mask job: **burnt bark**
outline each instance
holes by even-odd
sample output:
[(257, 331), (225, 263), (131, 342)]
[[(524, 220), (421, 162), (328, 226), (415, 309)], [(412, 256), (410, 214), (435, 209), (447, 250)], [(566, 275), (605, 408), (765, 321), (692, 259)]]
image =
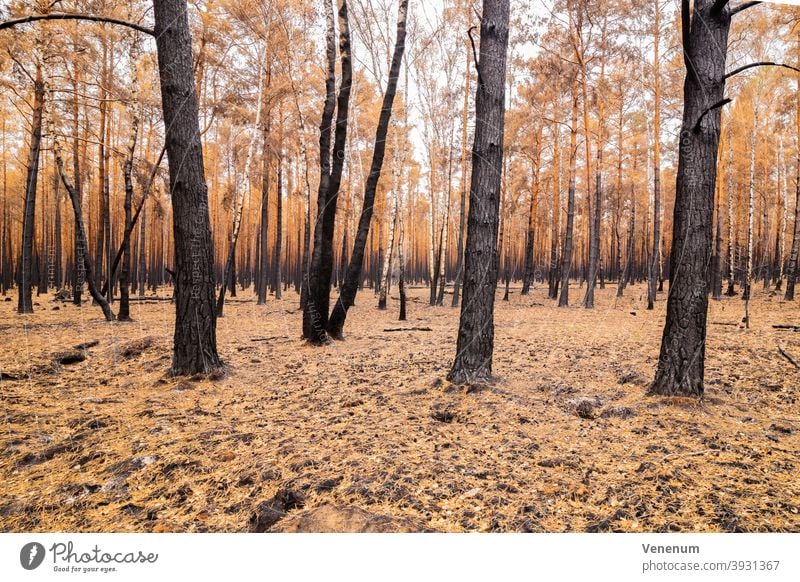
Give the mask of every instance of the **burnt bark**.
[(574, 223), (575, 209), (577, 134), (578, 98), (577, 88), (573, 79), (572, 88), (572, 107), (570, 133), (568, 190), (567, 211), (567, 219), (564, 237), (564, 242), (561, 265), (561, 288), (558, 305), (560, 307), (569, 307), (569, 283), (572, 267), (572, 260), (574, 240)]
[(497, 247), (500, 195), (503, 166), (506, 66), (509, 18), (509, 0), (484, 0), (480, 34), (480, 56), (478, 64), (478, 86), (476, 94), (476, 125), (472, 157), (472, 166), (463, 292), (456, 355), (447, 379), (455, 383), (465, 384), (491, 380), (494, 340), (494, 307), (498, 273)]
[(174, 297), (176, 312), (172, 366), (172, 375), (187, 375), (209, 372), (222, 366), (216, 347), (216, 315), (214, 301), (213, 253), (208, 204), (208, 197), (199, 127), (198, 106), (193, 73), (191, 37), (188, 24), (186, 0), (154, 0), (154, 11), (158, 59), (170, 179), (170, 190), (173, 207), (173, 230), (175, 249), (175, 290)]
[[(307, 276), (308, 290), (303, 313), (303, 337), (313, 344), (325, 344), (328, 340), (327, 329), (334, 255), (333, 245), (336, 211), (345, 155), (347, 136), (347, 121), (352, 79), (352, 66), (350, 50), (350, 32), (346, 0), (338, 0), (338, 6), (340, 34), (339, 47), (341, 66), (341, 78), (338, 98), (335, 92), (335, 71), (336, 49), (333, 16), (328, 6), (327, 58), (328, 66), (326, 85), (326, 98), (320, 125), (320, 179), (317, 202), (317, 219), (314, 230), (314, 244)], [(331, 122), (335, 104), (337, 109), (335, 137), (333, 151), (333, 165), (331, 165)]]
[(340, 295), (335, 304), (326, 328), (328, 333), (335, 338), (341, 338), (348, 310), (353, 305), (361, 277), (365, 252), (373, 211), (375, 195), (381, 174), (385, 152), (386, 139), (399, 77), (401, 63), (405, 48), (406, 23), (408, 0), (401, 0), (398, 11), (397, 35), (389, 73), (389, 77), (376, 130), (374, 148), (370, 171), (365, 186), (364, 200), (350, 260), (344, 281), (340, 288)]
[(40, 157), (43, 113), (45, 96), (45, 86), (41, 64), (37, 62), (36, 75), (34, 81), (34, 99), (31, 130), (27, 164), (27, 173), (25, 185), (22, 236), (19, 264), (18, 297), (18, 313), (33, 313), (32, 292), (33, 260), (33, 245), (35, 229), (35, 208)]
[(708, 112), (709, 108), (723, 99), (728, 36), (731, 22), (728, 7), (718, 11), (713, 9), (714, 0), (695, 0), (691, 17), (689, 0), (682, 0), (683, 41), (686, 69), (684, 88), (684, 108), (680, 138), (671, 256), (670, 283), (666, 320), (655, 378), (650, 388), (650, 394), (700, 396), (704, 393), (704, 374), (709, 277), (708, 272), (711, 263), (713, 212), (717, 159), (720, 135), (720, 108)]

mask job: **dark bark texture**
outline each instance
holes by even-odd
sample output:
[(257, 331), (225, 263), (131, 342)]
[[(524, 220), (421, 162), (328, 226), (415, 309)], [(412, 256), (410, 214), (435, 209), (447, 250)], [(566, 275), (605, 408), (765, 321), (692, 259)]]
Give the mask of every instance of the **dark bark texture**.
[(464, 284), (456, 356), (447, 378), (458, 385), (491, 380), (494, 339), (494, 307), (498, 273), (498, 256), (497, 252), (500, 194), (503, 164), (506, 68), (509, 27), (509, 0), (484, 0), (480, 34), (480, 55), (478, 65), (478, 86), (476, 94), (476, 125), (472, 157), (472, 166), (465, 260)]
[(690, 19), (690, 2), (685, 0), (682, 4), (683, 38), (686, 72), (684, 87), (684, 109), (680, 139), (671, 256), (670, 284), (666, 321), (655, 379), (650, 388), (651, 394), (699, 396), (703, 394), (705, 346), (712, 245), (713, 210), (718, 149), (720, 136), (720, 108), (707, 111), (724, 96), (727, 45), (730, 23), (729, 9), (714, 10), (714, 0), (695, 0), (694, 15)]
[(175, 299), (176, 313), (172, 370), (173, 375), (189, 375), (208, 372), (221, 367), (216, 345), (215, 287), (207, 186), (205, 181), (203, 155), (199, 129), (198, 106), (193, 72), (191, 36), (188, 25), (186, 0), (154, 0), (155, 27), (162, 98), (170, 179), (170, 190), (173, 207), (173, 230), (175, 245)]
[(396, 42), (389, 73), (389, 77), (376, 130), (375, 141), (370, 171), (365, 186), (364, 200), (350, 260), (340, 294), (327, 325), (327, 331), (334, 338), (341, 338), (348, 309), (353, 305), (361, 277), (365, 252), (374, 206), (375, 195), (381, 174), (385, 152), (386, 139), (399, 77), (401, 63), (405, 48), (406, 22), (408, 0), (401, 0), (398, 13)]

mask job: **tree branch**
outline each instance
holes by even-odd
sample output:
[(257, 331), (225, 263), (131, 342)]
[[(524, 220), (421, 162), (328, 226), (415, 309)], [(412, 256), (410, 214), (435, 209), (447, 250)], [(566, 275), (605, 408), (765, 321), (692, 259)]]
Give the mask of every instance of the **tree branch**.
[(477, 27), (473, 26), (468, 30), (468, 34), (472, 49), (474, 63), (478, 78), (479, 85), (483, 85), (483, 82), (479, 65), (479, 61), (476, 48), (475, 42), (472, 35), (472, 31)]
[(84, 20), (88, 21), (109, 23), (127, 27), (142, 33), (153, 36), (155, 35), (154, 30), (135, 23), (130, 22), (110, 17), (92, 15), (75, 13), (49, 13), (51, 14), (30, 15), (2, 22), (0, 22), (0, 30), (13, 28), (19, 25), (44, 20)]
[(682, 0), (681, 9), (681, 17), (682, 39), (684, 58), (687, 70), (693, 70), (690, 68), (691, 52), (691, 40), (690, 36), (691, 26), (691, 10), (689, 0)]
[(699, 133), (701, 123), (705, 116), (716, 109), (720, 108), (724, 106), (733, 100), (729, 98), (724, 98), (724, 99), (716, 103), (704, 111), (703, 112), (698, 119), (693, 128), (693, 133)]
[(730, 15), (732, 16), (749, 8), (763, 3), (759, 0), (760, 1), (748, 1), (734, 7), (730, 11)]
[(729, 0), (716, 0), (711, 9), (710, 12), (711, 15), (719, 15), (727, 4), (728, 4)]
[(757, 62), (748, 64), (740, 67), (726, 74), (724, 78), (726, 80), (740, 73), (749, 69), (764, 66), (772, 66), (790, 69), (796, 72), (800, 72), (800, 69), (793, 66), (782, 63), (770, 62), (765, 61), (761, 62)]

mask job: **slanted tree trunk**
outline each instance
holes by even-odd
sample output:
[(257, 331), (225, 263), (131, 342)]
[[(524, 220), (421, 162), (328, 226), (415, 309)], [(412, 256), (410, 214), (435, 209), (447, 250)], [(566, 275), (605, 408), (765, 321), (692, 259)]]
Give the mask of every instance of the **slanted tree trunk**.
[(375, 194), (382, 170), (386, 139), (399, 77), (401, 63), (405, 48), (406, 24), (408, 0), (400, 0), (398, 11), (397, 34), (389, 73), (389, 77), (376, 130), (372, 162), (365, 186), (364, 200), (350, 260), (344, 281), (340, 288), (340, 295), (335, 304), (326, 328), (331, 337), (341, 339), (348, 309), (353, 305), (361, 277), (364, 257), (373, 210)]
[[(80, 248), (86, 248), (86, 235), (77, 191), (69, 181), (65, 171), (60, 147), (52, 118), (49, 118), (49, 127), (57, 169), (60, 177), (70, 197), (72, 205), (77, 235)], [(90, 293), (95, 302), (99, 305), (107, 321), (114, 321), (114, 315), (107, 300), (100, 292), (96, 284), (88, 251), (81, 254), (83, 262), (83, 270)]]
[(494, 341), (494, 306), (498, 272), (497, 244), (500, 194), (503, 164), (506, 64), (508, 42), (509, 0), (484, 0), (480, 32), (480, 56), (478, 64), (478, 88), (476, 94), (476, 124), (473, 150), (463, 295), (455, 360), (447, 377), (458, 385), (491, 380)]
[(570, 133), (569, 166), (568, 187), (567, 216), (561, 265), (562, 280), (558, 306), (566, 308), (569, 304), (569, 280), (572, 268), (574, 219), (575, 211), (576, 170), (578, 105), (578, 95), (575, 78), (572, 84), (572, 107)]
[(700, 396), (704, 390), (705, 341), (708, 304), (708, 271), (711, 255), (713, 210), (717, 157), (720, 135), (720, 107), (709, 109), (724, 98), (727, 44), (731, 18), (728, 6), (715, 9), (716, 0), (695, 0), (691, 16), (689, 0), (682, 0), (683, 49), (686, 68), (684, 87), (684, 109), (681, 129), (671, 255), (670, 286), (666, 320), (655, 378), (650, 388), (650, 394)]
[(18, 299), (18, 313), (33, 313), (32, 293), (33, 257), (33, 245), (35, 229), (35, 206), (41, 145), (43, 113), (45, 96), (45, 85), (41, 63), (37, 62), (34, 84), (34, 94), (33, 113), (27, 164), (27, 175), (25, 185), (22, 236), (19, 264)]
[(222, 366), (216, 347), (216, 314), (214, 299), (213, 253), (202, 147), (192, 61), (192, 43), (188, 24), (186, 0), (154, 0), (155, 27), (166, 141), (170, 178), (170, 190), (173, 208), (173, 225), (175, 268), (176, 273), (174, 299), (176, 310), (173, 357), (171, 371), (175, 376), (209, 372)]
[[(313, 250), (307, 279), (309, 290), (303, 315), (303, 335), (310, 343), (319, 345), (328, 342), (327, 332), (333, 262), (333, 243), (336, 211), (346, 149), (348, 112), (352, 78), (349, 23), (346, 0), (338, 0), (340, 37), (339, 48), (341, 63), (341, 80), (338, 98), (335, 93), (335, 62), (336, 58), (335, 31), (333, 15), (326, 3), (327, 32), (327, 55), (328, 67), (326, 83), (326, 99), (320, 126), (320, 179), (317, 204), (318, 216), (315, 225)], [(337, 108), (337, 114), (332, 167), (330, 159), (331, 121), (335, 104)]]

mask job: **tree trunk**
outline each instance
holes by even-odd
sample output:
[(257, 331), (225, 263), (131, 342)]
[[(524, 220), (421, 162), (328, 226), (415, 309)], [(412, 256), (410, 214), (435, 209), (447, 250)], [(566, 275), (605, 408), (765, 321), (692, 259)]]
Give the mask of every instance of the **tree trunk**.
[(716, 190), (715, 201), (715, 208), (714, 212), (716, 217), (715, 224), (715, 235), (714, 250), (712, 262), (712, 299), (716, 300), (720, 300), (722, 296), (722, 261), (721, 257), (722, 247), (722, 230), (723, 226), (720, 201), (722, 189), (718, 183)]
[[(398, 241), (398, 252), (399, 274), (398, 285), (400, 305), (399, 308), (399, 321), (406, 321), (406, 313), (407, 303), (405, 283), (405, 264), (404, 241), (404, 221), (402, 209), (402, 204), (398, 203), (398, 207), (397, 216), (399, 232)], [(398, 196), (401, 194), (398, 190)]]
[[(798, 78), (795, 95), (796, 131), (797, 139), (796, 166), (796, 200), (795, 207), (794, 226), (792, 243), (787, 270), (787, 276), (786, 291), (784, 297), (786, 301), (794, 301), (796, 279), (798, 276), (798, 266), (800, 251), (800, 78)], [(797, 52), (800, 56), (800, 32), (798, 32), (797, 41)]]
[(781, 291), (783, 279), (785, 273), (786, 251), (786, 233), (788, 221), (788, 196), (787, 173), (782, 136), (780, 140), (779, 157), (779, 178), (780, 182), (779, 186), (781, 195), (781, 217), (779, 241), (777, 250), (778, 262), (778, 275), (775, 287), (775, 291)]
[(748, 211), (747, 250), (746, 265), (743, 298), (745, 302), (745, 313), (744, 318), (745, 328), (749, 329), (750, 325), (749, 308), (752, 290), (754, 242), (755, 187), (756, 161), (757, 130), (758, 126), (757, 101), (754, 100), (754, 110), (753, 127), (751, 136)]
[(578, 94), (575, 79), (572, 81), (572, 107), (570, 133), (569, 166), (568, 187), (567, 216), (561, 265), (562, 280), (558, 306), (566, 308), (569, 304), (569, 283), (572, 267), (574, 220), (575, 211), (576, 169), (577, 140)]
[(25, 186), (21, 250), (19, 262), (18, 301), (18, 313), (33, 313), (32, 297), (33, 251), (33, 245), (35, 229), (35, 207), (41, 144), (45, 88), (41, 63), (37, 63), (34, 85), (34, 104), (27, 165), (27, 174)]
[[(72, 205), (77, 235), (80, 248), (86, 248), (86, 237), (77, 190), (73, 186), (66, 175), (56, 132), (53, 129), (53, 121), (50, 117), (49, 122), (50, 134), (52, 138), (54, 155), (59, 175), (70, 197)], [(83, 271), (91, 296), (100, 307), (107, 321), (114, 321), (114, 315), (107, 300), (100, 292), (96, 284), (88, 251), (81, 254), (83, 261)]]
[(174, 297), (176, 311), (172, 372), (175, 376), (209, 372), (222, 366), (216, 347), (216, 314), (214, 300), (213, 252), (200, 130), (192, 63), (192, 43), (188, 25), (186, 0), (154, 0), (155, 25), (163, 109), (173, 211), (173, 229), (176, 279)]
[[(395, 168), (393, 168), (393, 191), (394, 199), (390, 221), (389, 238), (386, 254), (384, 258), (384, 264), (379, 295), (378, 309), (383, 310), (387, 310), (387, 297), (390, 291), (391, 279), (391, 259), (393, 252), (395, 241), (395, 232), (398, 210), (398, 193), (397, 189), (399, 182), (397, 178), (398, 169), (395, 155)], [(397, 146), (397, 142), (395, 138), (395, 147)]]
[[(224, 301), (226, 288), (230, 289), (232, 298), (236, 296), (236, 250), (239, 234), (241, 229), (243, 208), (245, 193), (240, 193), (238, 180), (234, 194), (233, 223), (229, 251), (222, 280), (222, 284), (216, 306), (218, 318), (223, 316)], [(256, 116), (253, 126), (252, 135), (249, 142), (245, 163), (243, 180), (248, 191), (250, 187), (250, 170), (255, 149), (258, 129), (260, 125), (262, 109), (261, 103), (264, 90), (265, 74), (266, 48), (263, 55), (264, 62), (259, 63), (259, 78)]]
[(146, 198), (142, 202), (141, 221), (139, 235), (139, 257), (138, 274), (138, 295), (142, 299), (145, 295), (147, 267), (146, 258), (146, 210)]
[(653, 190), (654, 194), (653, 219), (653, 238), (652, 257), (648, 280), (648, 296), (647, 309), (652, 311), (656, 299), (657, 287), (657, 280), (660, 274), (661, 262), (661, 194), (660, 190), (661, 172), (660, 162), (661, 144), (661, 89), (659, 44), (660, 38), (660, 0), (654, 0), (655, 12), (654, 57), (654, 74), (655, 78), (654, 105), (653, 167), (654, 175)]
[(735, 249), (736, 245), (735, 236), (735, 218), (733, 204), (734, 189), (733, 186), (733, 157), (732, 132), (728, 132), (728, 145), (727, 178), (726, 183), (727, 199), (728, 235), (728, 247), (727, 251), (728, 259), (728, 282), (726, 291), (726, 295), (730, 297), (735, 296)]
[[(341, 62), (341, 83), (337, 100), (335, 93), (335, 67), (336, 53), (333, 15), (326, 4), (327, 30), (327, 55), (328, 67), (326, 83), (326, 99), (320, 126), (320, 179), (317, 205), (319, 215), (315, 224), (313, 249), (308, 277), (309, 291), (303, 315), (303, 335), (310, 343), (319, 345), (328, 342), (327, 332), (333, 262), (333, 244), (336, 210), (345, 154), (347, 135), (347, 121), (352, 78), (349, 23), (346, 0), (338, 0), (340, 38), (339, 47)], [(332, 167), (330, 159), (331, 121), (336, 98), (337, 115)]]
[(463, 278), (463, 259), (467, 204), (467, 155), (468, 119), (470, 80), (470, 44), (466, 42), (466, 64), (464, 90), (464, 100), (462, 116), (461, 155), (460, 203), (459, 226), (457, 246), (457, 259), (451, 307), (456, 308), (459, 303), (460, 290)]
[(455, 360), (447, 377), (458, 385), (491, 380), (494, 341), (494, 306), (498, 272), (497, 242), (500, 195), (503, 164), (506, 62), (508, 44), (509, 0), (484, 0), (480, 32), (480, 52), (475, 116), (476, 124), (473, 150), (463, 295)]
[[(130, 291), (131, 251), (131, 236), (133, 229), (132, 217), (133, 181), (133, 165), (140, 121), (138, 107), (138, 89), (136, 75), (136, 65), (138, 58), (137, 42), (135, 39), (131, 45), (130, 56), (132, 91), (131, 103), (129, 107), (131, 114), (131, 124), (129, 141), (127, 149), (127, 155), (123, 167), (123, 174), (125, 191), (124, 204), (125, 223), (122, 243), (123, 253), (123, 259), (119, 282), (120, 286), (120, 306), (118, 317), (119, 321), (130, 321), (130, 305), (129, 301)], [(109, 265), (109, 280), (113, 275), (113, 265)]]
[(277, 158), (277, 177), (276, 200), (276, 234), (273, 263), (273, 280), (275, 299), (279, 301), (282, 297), (281, 285), (282, 281), (282, 241), (283, 205), (282, 195), (283, 183), (283, 162), (282, 153), (279, 151)]
[(720, 102), (724, 97), (727, 45), (730, 22), (729, 7), (717, 12), (714, 8), (715, 0), (695, 0), (694, 17), (690, 16), (690, 0), (682, 0), (683, 43), (686, 72), (684, 87), (684, 110), (681, 128), (671, 255), (670, 286), (666, 320), (656, 375), (650, 390), (651, 394), (701, 396), (704, 390), (705, 345), (708, 302), (708, 271), (711, 256), (713, 207), (720, 128), (720, 107), (710, 110), (710, 106)]
[(397, 35), (389, 73), (389, 77), (375, 136), (375, 141), (370, 172), (366, 181), (364, 199), (353, 249), (344, 282), (340, 288), (340, 295), (335, 304), (327, 325), (327, 331), (334, 338), (341, 339), (348, 308), (353, 305), (361, 276), (364, 256), (373, 211), (375, 194), (382, 169), (386, 139), (399, 77), (401, 63), (405, 48), (406, 24), (408, 0), (400, 0), (397, 24)]
[(560, 125), (554, 122), (554, 131), (555, 133), (554, 144), (553, 177), (553, 191), (551, 225), (550, 257), (549, 274), (548, 297), (554, 300), (558, 298), (559, 280), (559, 258), (558, 254), (561, 210), (561, 168)]

